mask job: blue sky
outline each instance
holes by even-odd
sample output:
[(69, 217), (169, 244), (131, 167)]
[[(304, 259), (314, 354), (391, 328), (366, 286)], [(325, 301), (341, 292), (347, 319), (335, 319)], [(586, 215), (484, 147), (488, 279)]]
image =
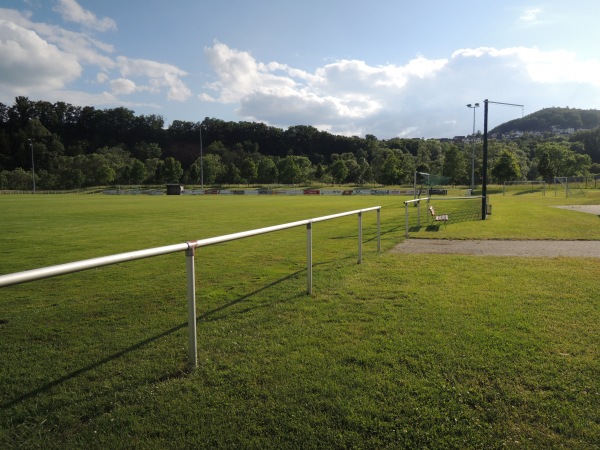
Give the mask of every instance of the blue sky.
[[(0, 9), (0, 102), (11, 105), (19, 94), (34, 100), (61, 101), (100, 108), (127, 107), (139, 114), (157, 114), (163, 116), (167, 125), (174, 120), (200, 121), (209, 116), (228, 121), (258, 121), (283, 128), (295, 125), (311, 125), (334, 134), (359, 135), (373, 134), (379, 138), (406, 137), (436, 138), (470, 134), (473, 126), (473, 113), (465, 104), (488, 100), (526, 105), (522, 108), (490, 105), (489, 128), (550, 106), (595, 109), (600, 106), (600, 28), (596, 23), (600, 13), (599, 0), (482, 1), (460, 0), (370, 0), (304, 0), (300, 3), (283, 0), (119, 0), (4, 0)], [(483, 108), (476, 109), (476, 129), (483, 130)]]

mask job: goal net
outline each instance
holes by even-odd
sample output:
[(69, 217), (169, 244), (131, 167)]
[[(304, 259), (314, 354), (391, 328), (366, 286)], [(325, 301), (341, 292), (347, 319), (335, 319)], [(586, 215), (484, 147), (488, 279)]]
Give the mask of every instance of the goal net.
[(444, 223), (450, 224), (470, 221), (481, 220), (482, 212), (482, 196), (472, 196), (470, 197), (426, 197), (410, 200), (404, 202), (405, 210), (405, 235), (408, 239), (410, 232), (417, 232), (422, 229), (437, 230), (442, 223), (436, 220), (436, 216), (447, 216)]
[(429, 174), (429, 173), (414, 171), (414, 199), (420, 198), (422, 196), (426, 196), (431, 197), (431, 195), (439, 194), (444, 195), (448, 192), (442, 188), (450, 182), (450, 178), (439, 175)]
[(546, 196), (546, 181), (505, 181), (503, 187), (503, 195), (539, 195)]
[(567, 198), (572, 197), (581, 197), (585, 196), (583, 189), (586, 183), (586, 177), (554, 177), (554, 188), (555, 196), (559, 197), (564, 196)]

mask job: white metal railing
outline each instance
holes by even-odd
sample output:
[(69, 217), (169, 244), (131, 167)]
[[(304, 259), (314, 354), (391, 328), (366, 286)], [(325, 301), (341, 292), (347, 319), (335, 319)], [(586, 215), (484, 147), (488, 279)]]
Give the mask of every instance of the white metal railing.
[(312, 224), (351, 215), (358, 215), (358, 264), (362, 263), (362, 213), (377, 210), (377, 252), (381, 249), (380, 213), (381, 205), (369, 208), (363, 209), (309, 219), (210, 238), (166, 246), (112, 255), (19, 272), (10, 274), (0, 275), (0, 288), (58, 276), (110, 265), (178, 252), (185, 251), (186, 257), (189, 345), (189, 362), (192, 367), (197, 367), (196, 304), (195, 279), (195, 249), (197, 248), (302, 226), (306, 226), (307, 234), (307, 293), (312, 295)]

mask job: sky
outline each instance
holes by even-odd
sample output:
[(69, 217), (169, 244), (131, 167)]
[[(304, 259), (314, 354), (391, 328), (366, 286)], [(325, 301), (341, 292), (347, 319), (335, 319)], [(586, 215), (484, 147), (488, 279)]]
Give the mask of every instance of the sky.
[[(309, 125), (334, 134), (363, 136), (370, 134), (380, 138), (440, 138), (464, 135), (483, 130), (483, 100), (489, 99), (489, 128), (548, 107), (596, 109), (600, 106), (600, 27), (596, 24), (600, 13), (599, 0), (418, 0), (295, 0), (3, 0), (0, 6), (0, 102), (10, 106), (16, 97), (100, 108), (127, 107), (139, 115), (161, 115), (168, 127), (174, 120), (200, 122), (206, 117), (230, 121), (256, 121), (284, 129), (296, 125)], [(472, 110), (465, 105), (477, 103), (482, 106)], [(502, 105), (492, 102), (518, 104), (524, 107)]]

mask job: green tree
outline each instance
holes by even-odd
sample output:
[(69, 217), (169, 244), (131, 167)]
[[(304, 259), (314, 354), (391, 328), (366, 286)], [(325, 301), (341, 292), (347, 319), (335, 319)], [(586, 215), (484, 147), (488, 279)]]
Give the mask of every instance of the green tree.
[(444, 158), (444, 163), (442, 173), (443, 176), (449, 178), (453, 184), (467, 183), (467, 173), (465, 160), (463, 154), (456, 145), (450, 145), (446, 151)]
[(362, 175), (362, 168), (359, 164), (355, 155), (347, 152), (340, 155), (340, 159), (345, 163), (348, 173), (344, 181), (346, 182), (359, 183), (361, 179)]
[(81, 170), (84, 173), (85, 185), (92, 186), (102, 186), (110, 184), (115, 180), (116, 173), (109, 161), (104, 155), (96, 153), (88, 155), (77, 155), (71, 160), (73, 164), (73, 169)]
[(144, 182), (151, 183), (155, 183), (157, 184), (162, 183), (162, 167), (164, 166), (164, 162), (157, 158), (151, 158), (144, 161), (144, 164), (146, 168), (147, 176)]
[(551, 181), (554, 177), (561, 176), (577, 176), (584, 175), (588, 173), (592, 163), (590, 155), (584, 155), (573, 152), (568, 144), (563, 142), (546, 142), (539, 145), (536, 150), (536, 154), (538, 161), (538, 168), (539, 172), (547, 181)]
[(329, 167), (329, 171), (334, 181), (339, 184), (343, 184), (346, 180), (348, 176), (349, 170), (347, 166), (345, 161), (341, 159), (336, 159)]
[(325, 169), (323, 165), (318, 163), (315, 169), (315, 179), (318, 181), (322, 181), (323, 178), (325, 174)]
[[(33, 181), (31, 172), (27, 172), (21, 168), (18, 168), (13, 171), (9, 172), (3, 172), (5, 173), (7, 188), (13, 190), (33, 190)], [(37, 182), (37, 176), (36, 179)]]
[(66, 166), (61, 166), (58, 170), (57, 179), (57, 183), (61, 189), (77, 189), (82, 187), (86, 184), (86, 180), (84, 172), (81, 169), (74, 166), (64, 165)]
[(492, 176), (499, 182), (503, 182), (513, 180), (517, 180), (521, 178), (521, 172), (517, 158), (515, 154), (508, 150), (503, 150), (500, 155), (491, 171)]
[(280, 164), (279, 171), (279, 179), (281, 183), (288, 184), (296, 184), (302, 182), (302, 174), (301, 170), (293, 156), (289, 155), (284, 158)]
[(170, 183), (179, 183), (183, 174), (183, 170), (180, 162), (172, 157), (167, 157), (164, 162), (163, 175), (163, 182)]
[(136, 144), (133, 151), (134, 156), (142, 161), (149, 159), (156, 158), (160, 158), (162, 155), (162, 151), (158, 143), (147, 143), (144, 141)]
[(203, 178), (203, 170), (198, 162), (194, 162), (190, 167), (185, 177), (187, 182), (193, 184), (199, 184), (203, 181), (202, 176)]
[[(204, 178), (204, 185), (210, 185), (214, 184), (219, 180), (221, 180), (226, 169), (222, 161), (220, 156), (216, 154), (208, 154), (202, 156), (203, 167), (202, 167)], [(195, 162), (200, 167), (199, 159)]]
[(142, 184), (147, 177), (148, 173), (145, 164), (141, 161), (137, 159), (133, 159), (131, 165), (129, 169), (129, 182), (133, 184)]
[(241, 167), (240, 172), (241, 179), (242, 177), (248, 185), (256, 180), (258, 175), (258, 169), (256, 164), (252, 158), (248, 157), (243, 160)]
[(276, 183), (278, 179), (279, 173), (276, 165), (273, 158), (269, 156), (262, 156), (259, 161), (257, 169), (257, 182), (266, 184), (271, 183)]
[(359, 159), (360, 174), (357, 180), (358, 184), (363, 184), (368, 181), (372, 180), (373, 175), (372, 174), (371, 167), (365, 157)]
[(396, 152), (389, 152), (381, 168), (378, 181), (379, 183), (387, 185), (396, 185), (401, 184), (403, 176), (402, 165), (402, 161)]
[(234, 163), (230, 163), (225, 166), (225, 170), (222, 176), (223, 178), (223, 182), (230, 184), (238, 184), (242, 182), (242, 177), (241, 179), (240, 171)]
[(311, 175), (313, 170), (313, 166), (309, 158), (304, 156), (289, 155), (284, 159), (292, 159), (295, 163), (299, 171), (299, 180), (295, 183), (306, 183), (311, 179)]

